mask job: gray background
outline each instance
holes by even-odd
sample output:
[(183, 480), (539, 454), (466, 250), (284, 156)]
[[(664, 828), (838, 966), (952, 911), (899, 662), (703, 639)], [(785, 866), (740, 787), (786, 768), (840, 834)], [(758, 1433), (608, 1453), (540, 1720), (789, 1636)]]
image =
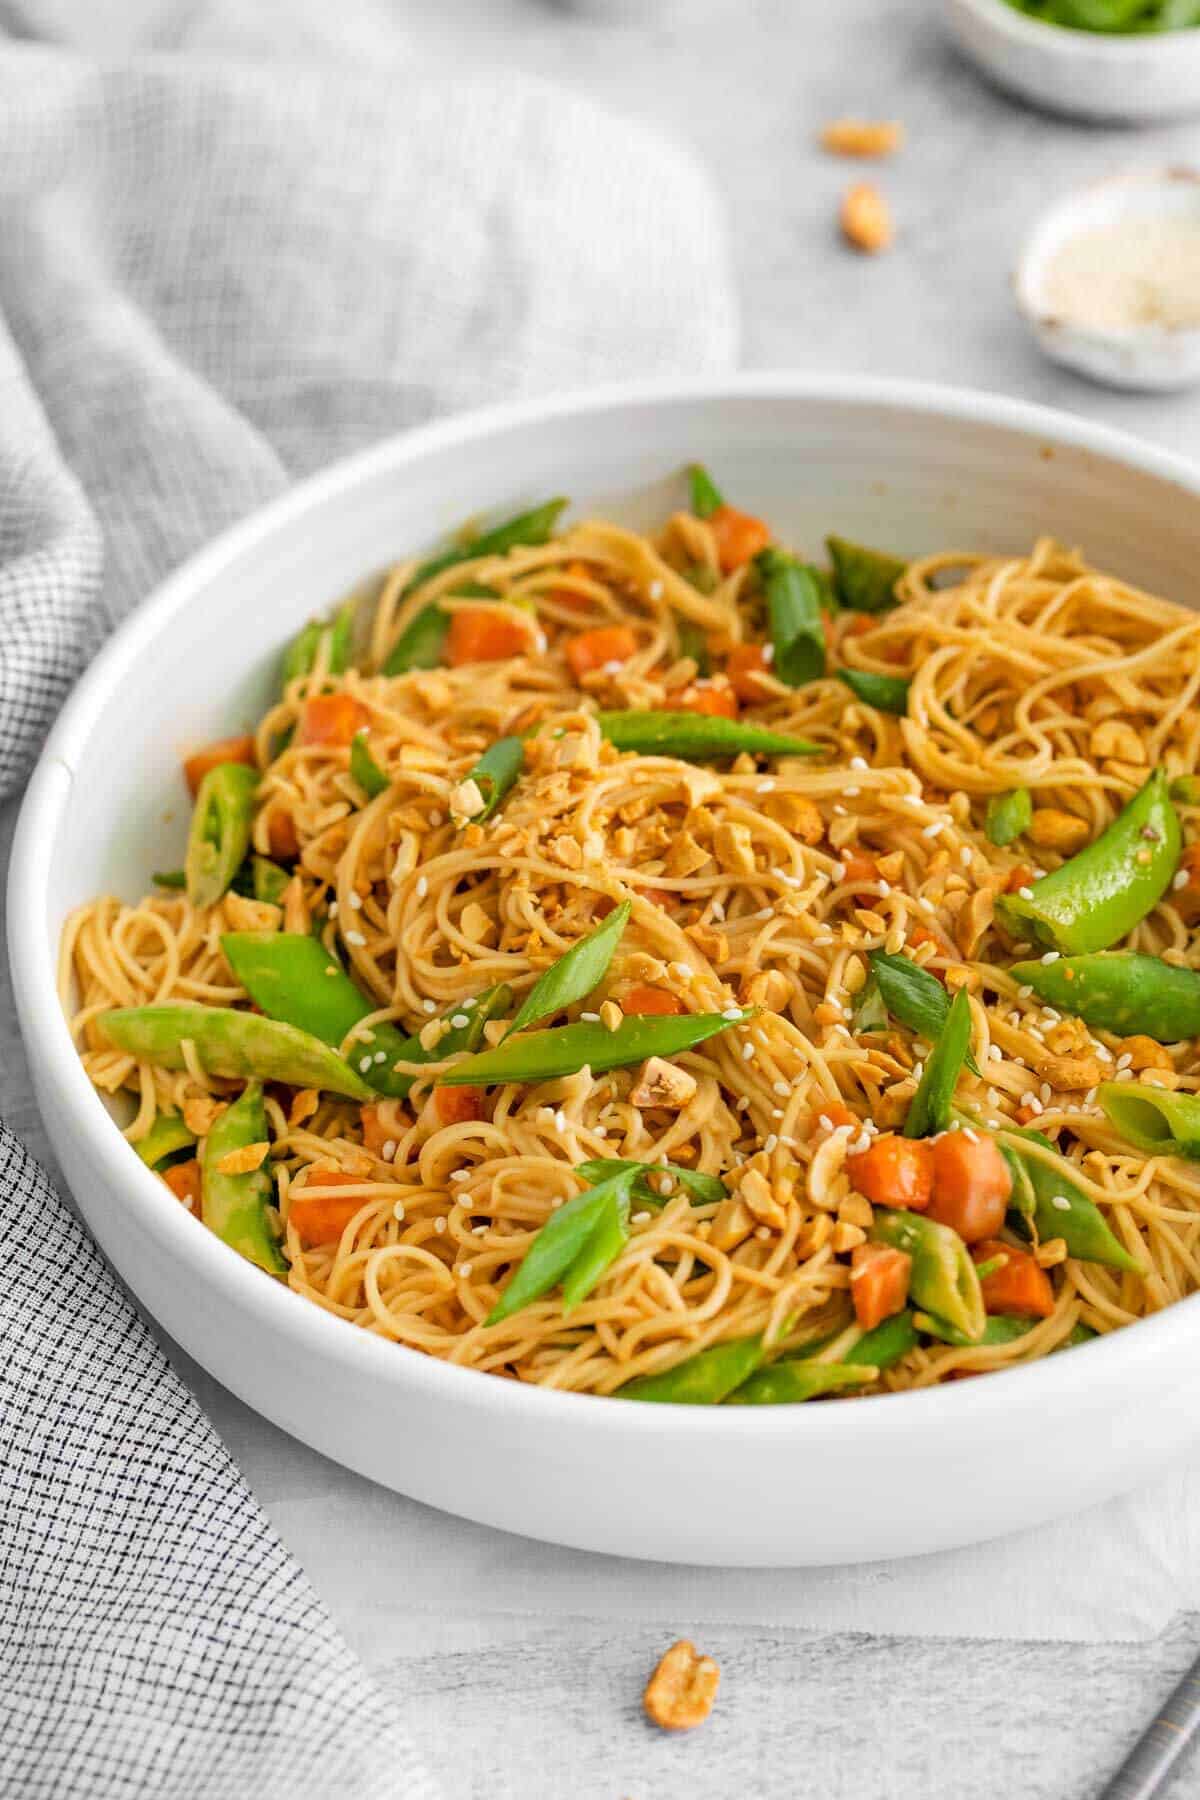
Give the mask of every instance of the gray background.
[[(656, 122), (698, 149), (726, 201), (743, 309), (747, 365), (901, 374), (1008, 391), (1106, 420), (1183, 451), (1200, 451), (1200, 398), (1120, 396), (1090, 387), (1044, 363), (1026, 339), (1008, 301), (1008, 270), (1041, 205), (1067, 187), (1131, 165), (1200, 159), (1200, 126), (1129, 132), (1068, 124), (1029, 113), (986, 88), (943, 39), (935, 5), (916, 0), (691, 0), (578, 9), (523, 0), (393, 0), (396, 33), (424, 55), (465, 67), (513, 67), (569, 83), (618, 110)], [(451, 1621), (414, 1616), (408, 1649), (379, 1670), (450, 1800), (572, 1795), (584, 1800), (679, 1800), (811, 1796), (824, 1800), (1079, 1799), (1092, 1794), (1200, 1644), (1200, 1621), (1187, 1618), (1150, 1644), (1093, 1646), (918, 1642), (731, 1628), (697, 1632), (724, 1672), (721, 1700), (707, 1728), (682, 1740), (654, 1734), (640, 1717), (641, 1684), (663, 1646), (694, 1621), (664, 1618), (661, 1628), (470, 1617), (469, 1595), (447, 1596)], [(870, 262), (843, 251), (834, 228), (837, 198), (858, 167), (825, 158), (813, 144), (820, 123), (847, 112), (904, 119), (911, 137), (905, 155), (877, 172), (893, 203), (901, 235), (891, 255)], [(52, 1167), (17, 1052), (4, 1048), (0, 1113)], [(164, 49), (190, 9), (130, 3), (129, 15), (159, 14)], [(1171, 1785), (1171, 1800), (1200, 1791), (1200, 1760)], [(122, 35), (104, 6), (103, 41), (117, 55)], [(259, 1427), (226, 1400), (235, 1437)], [(6, 857), (14, 808), (0, 812), (0, 850)], [(0, 986), (0, 1013), (11, 1017), (11, 996)]]

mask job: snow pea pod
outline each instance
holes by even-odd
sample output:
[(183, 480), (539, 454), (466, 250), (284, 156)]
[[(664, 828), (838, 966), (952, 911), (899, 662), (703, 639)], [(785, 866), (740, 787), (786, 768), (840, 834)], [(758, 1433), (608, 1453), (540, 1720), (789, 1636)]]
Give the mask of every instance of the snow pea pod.
[(953, 1346), (978, 1348), (1003, 1345), (1015, 1341), (1032, 1330), (1038, 1320), (999, 1314), (988, 1316), (981, 1336), (976, 1339), (969, 1338), (957, 1327), (931, 1313), (920, 1311), (914, 1317), (914, 1327), (920, 1332)]
[(172, 890), (182, 890), (186, 888), (187, 881), (185, 869), (178, 869), (153, 872), (151, 878), (156, 886)]
[(906, 1137), (915, 1138), (930, 1136), (947, 1129), (952, 1120), (954, 1091), (968, 1054), (971, 1025), (970, 1005), (965, 990), (960, 989), (949, 1007), (944, 1026), (926, 1061), (923, 1074), (910, 1104), (903, 1130)]
[(707, 520), (725, 504), (723, 496), (716, 486), (708, 472), (702, 465), (693, 464), (688, 467), (690, 512), (696, 517)]
[(459, 823), (481, 823), (492, 817), (516, 783), (524, 766), (524, 739), (515, 735), (497, 739), (480, 758), (465, 779), (478, 788), (482, 801), (481, 808)]
[(1169, 799), (1165, 771), (1157, 768), (1113, 823), (1092, 844), (1032, 885), (1031, 896), (1001, 895), (995, 904), (998, 916), (1015, 937), (1037, 941), (1068, 955), (1106, 950), (1130, 932), (1168, 889), (1180, 858), (1181, 836), (1178, 817)]
[(1200, 806), (1200, 776), (1192, 775), (1185, 775), (1172, 780), (1168, 789), (1170, 799), (1178, 805)]
[(148, 1168), (155, 1169), (182, 1150), (191, 1148), (196, 1142), (196, 1137), (178, 1114), (158, 1113), (144, 1136), (133, 1143), (132, 1147)]
[(773, 655), (770, 672), (793, 689), (825, 675), (826, 657), (819, 588), (813, 573), (790, 554), (773, 547), (761, 551), (754, 560), (767, 604)]
[(732, 757), (744, 752), (778, 755), (823, 755), (823, 747), (805, 739), (791, 737), (754, 725), (721, 717), (684, 712), (627, 710), (599, 713), (597, 721), (604, 737), (621, 751), (697, 760)]
[(723, 1401), (746, 1381), (762, 1363), (765, 1353), (761, 1336), (724, 1341), (697, 1353), (663, 1372), (636, 1378), (617, 1390), (614, 1397), (625, 1400), (693, 1405), (715, 1405)]
[(635, 1178), (631, 1172), (622, 1172), (597, 1186), (583, 1190), (554, 1211), (538, 1233), (484, 1324), (497, 1325), (539, 1298), (560, 1282), (564, 1284), (564, 1311), (590, 1292), (627, 1241), (630, 1192)]
[(355, 734), (350, 744), (349, 771), (352, 777), (366, 793), (369, 799), (375, 798), (390, 786), (389, 778), (376, 761), (370, 749), (365, 728)]
[(909, 1289), (916, 1305), (960, 1330), (970, 1342), (978, 1342), (984, 1328), (986, 1317), (978, 1273), (963, 1240), (950, 1228), (916, 1213), (900, 1210), (877, 1209), (871, 1232), (872, 1239), (903, 1251), (913, 1258)]
[(321, 651), (325, 647), (328, 674), (341, 675), (348, 666), (353, 635), (356, 602), (350, 599), (338, 610), (332, 620), (310, 620), (292, 641), (284, 655), (281, 684), (285, 690), (292, 681), (313, 671)]
[(1089, 1025), (1122, 1035), (1142, 1034), (1165, 1044), (1200, 1035), (1200, 973), (1163, 962), (1160, 958), (1128, 951), (1061, 958), (1049, 964), (1036, 960), (1013, 964), (1011, 975), (1057, 1009), (1079, 1016)]
[(910, 683), (906, 678), (850, 668), (837, 670), (837, 677), (862, 701), (880, 711), (899, 716), (907, 715)]
[(1129, 1083), (1109, 1082), (1098, 1087), (1097, 1097), (1114, 1129), (1127, 1141), (1151, 1154), (1164, 1154), (1200, 1160), (1200, 1095)]
[(267, 1210), (274, 1200), (274, 1183), (269, 1166), (265, 1162), (255, 1169), (238, 1174), (223, 1173), (218, 1164), (231, 1152), (264, 1142), (269, 1137), (261, 1082), (250, 1081), (241, 1095), (215, 1121), (207, 1134), (201, 1159), (201, 1217), (212, 1232), (237, 1252), (272, 1275), (285, 1275), (288, 1267)]
[(413, 670), (428, 670), (440, 666), (450, 626), (449, 615), (436, 603), (430, 603), (415, 614), (402, 631), (382, 665), (382, 673), (387, 676), (394, 676)]
[(185, 861), (186, 886), (189, 900), (197, 909), (216, 904), (227, 891), (244, 859), (250, 843), (255, 795), (260, 780), (258, 769), (237, 763), (220, 763), (208, 771), (200, 784), (193, 812)]
[(626, 1159), (605, 1159), (592, 1159), (577, 1166), (576, 1172), (590, 1181), (601, 1181), (625, 1171), (634, 1171), (633, 1198), (655, 1208), (661, 1207), (667, 1197), (652, 1188), (649, 1178), (655, 1175), (671, 1177), (675, 1186), (686, 1192), (694, 1203), (705, 1204), (716, 1203), (728, 1197), (728, 1187), (719, 1177), (667, 1163), (648, 1164)]
[[(490, 556), (504, 555), (516, 547), (544, 545), (552, 535), (558, 520), (568, 501), (560, 496), (478, 535), (465, 544), (455, 545), (429, 559), (418, 567), (404, 591), (410, 593), (453, 565)], [(385, 673), (394, 672), (385, 667)]]
[(991, 843), (999, 847), (1006, 847), (1030, 828), (1033, 812), (1032, 799), (1028, 789), (1022, 787), (1005, 793), (991, 795), (987, 805), (985, 819), (985, 832)]
[(280, 904), (291, 877), (288, 872), (270, 859), (255, 853), (251, 858), (251, 891), (253, 899), (270, 904)]
[(868, 1385), (878, 1378), (878, 1367), (863, 1363), (843, 1364), (796, 1360), (778, 1361), (754, 1373), (725, 1400), (726, 1405), (771, 1405), (800, 1403), (825, 1394)]
[[(1070, 1256), (1139, 1274), (1145, 1272), (1114, 1235), (1098, 1206), (1076, 1186), (1069, 1172), (1069, 1164), (1056, 1154), (1055, 1166), (1021, 1151), (1021, 1138), (1054, 1152), (1054, 1145), (1043, 1134), (1015, 1129), (1006, 1130), (1001, 1146), (1011, 1169), (1015, 1162), (1033, 1195), (1032, 1220), (1041, 1241), (1062, 1238)], [(1016, 1208), (1015, 1228), (1028, 1235), (1028, 1211)]]
[(617, 906), (594, 931), (581, 939), (544, 971), (526, 995), (502, 1042), (532, 1027), (591, 994), (607, 974), (618, 944), (631, 915), (632, 903), (627, 901)]
[(438, 1077), (439, 1084), (485, 1086), (511, 1082), (533, 1083), (575, 1074), (587, 1065), (596, 1073), (642, 1061), (652, 1056), (671, 1057), (754, 1016), (755, 1008), (742, 1010), (733, 1018), (720, 1013), (625, 1017), (616, 1030), (585, 1022), (523, 1033), (451, 1067)]
[(141, 1060), (174, 1070), (185, 1068), (182, 1043), (192, 1041), (200, 1065), (210, 1074), (232, 1078), (255, 1077), (299, 1087), (315, 1087), (358, 1100), (373, 1099), (373, 1091), (341, 1057), (310, 1033), (252, 1013), (186, 1003), (166, 1003), (135, 1008), (109, 1010), (98, 1015), (96, 1023), (112, 1044)]
[(835, 589), (841, 605), (850, 610), (874, 613), (888, 609), (896, 604), (894, 585), (906, 571), (907, 563), (887, 554), (863, 547), (837, 536), (828, 536), (826, 542), (832, 565)]
[(842, 1364), (866, 1364), (881, 1370), (891, 1367), (917, 1346), (917, 1336), (911, 1310), (906, 1309), (893, 1315), (871, 1330), (863, 1333), (856, 1342), (838, 1352), (837, 1361)]

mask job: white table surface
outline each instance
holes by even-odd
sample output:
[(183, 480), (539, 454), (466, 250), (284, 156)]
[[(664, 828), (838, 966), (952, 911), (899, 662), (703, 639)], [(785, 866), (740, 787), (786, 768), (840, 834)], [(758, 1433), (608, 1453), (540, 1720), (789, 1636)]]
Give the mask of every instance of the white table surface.
[[(398, 34), (424, 52), (468, 67), (519, 68), (560, 80), (690, 142), (707, 163), (727, 203), (745, 318), (747, 365), (900, 374), (1013, 392), (1118, 424), (1174, 448), (1200, 454), (1200, 396), (1160, 398), (1108, 394), (1045, 364), (1025, 338), (1007, 297), (1008, 269), (1041, 204), (1065, 188), (1124, 166), (1200, 158), (1200, 124), (1134, 133), (1070, 125), (1026, 112), (984, 86), (944, 41), (933, 0), (650, 0), (587, 7), (519, 0), (391, 0)], [(657, 1625), (472, 1616), (469, 1597), (448, 1594), (446, 1620), (416, 1613), (381, 1655), (369, 1617), (348, 1611), (314, 1555), (306, 1565), (353, 1644), (392, 1689), (448, 1800), (775, 1800), (796, 1795), (831, 1800), (1086, 1800), (1200, 1646), (1200, 1620), (1181, 1618), (1161, 1639), (1135, 1645), (962, 1644), (723, 1627), (703, 1633), (703, 1647), (723, 1665), (722, 1699), (705, 1731), (677, 1740), (652, 1732), (640, 1715), (641, 1684), (661, 1649), (694, 1622), (666, 1617)], [(834, 228), (838, 195), (860, 168), (823, 157), (813, 142), (821, 122), (846, 113), (904, 119), (911, 138), (904, 156), (874, 172), (893, 202), (900, 238), (889, 256), (867, 261), (843, 250)], [(223, 1435), (248, 1467), (292, 1453), (285, 1440), (178, 1356)], [(19, 1053), (7, 1054), (0, 1070), (0, 1113), (53, 1170)], [(1170, 1800), (1200, 1792), (1196, 1761), (1171, 1784)], [(15, 807), (0, 811), (0, 859), (6, 860)], [(12, 1017), (6, 970), (0, 973), (0, 1017)]]

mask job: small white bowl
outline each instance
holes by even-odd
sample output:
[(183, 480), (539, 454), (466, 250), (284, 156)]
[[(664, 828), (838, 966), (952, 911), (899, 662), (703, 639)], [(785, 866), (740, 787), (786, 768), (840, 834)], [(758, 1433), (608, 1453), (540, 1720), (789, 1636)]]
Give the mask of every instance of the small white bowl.
[(1113, 36), (1058, 27), (1016, 12), (1005, 0), (942, 0), (947, 24), (962, 50), (997, 84), (1051, 111), (1085, 118), (1141, 123), (1200, 114), (1200, 29), (1188, 29), (1152, 35)]
[(1200, 224), (1200, 170), (1170, 167), (1111, 178), (1070, 195), (1047, 210), (1023, 250), (1014, 275), (1015, 302), (1044, 352), (1051, 358), (1108, 386), (1147, 391), (1167, 391), (1200, 382), (1200, 327), (1148, 324), (1119, 329), (1083, 324), (1056, 312), (1047, 292), (1047, 271), (1063, 245), (1084, 234), (1123, 221), (1182, 217)]

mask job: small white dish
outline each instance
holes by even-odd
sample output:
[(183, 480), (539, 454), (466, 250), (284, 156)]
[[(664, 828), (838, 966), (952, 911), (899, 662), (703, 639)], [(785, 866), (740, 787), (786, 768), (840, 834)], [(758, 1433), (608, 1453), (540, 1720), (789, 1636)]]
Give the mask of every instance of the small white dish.
[(1074, 193), (1052, 206), (1041, 218), (1022, 253), (1014, 274), (1015, 303), (1047, 356), (1108, 386), (1147, 391), (1168, 391), (1200, 383), (1200, 326), (1153, 323), (1097, 326), (1065, 313), (1051, 296), (1049, 276), (1052, 264), (1067, 244), (1089, 233), (1127, 223), (1185, 220), (1200, 229), (1200, 171), (1187, 168), (1165, 168), (1111, 178)]
[(1187, 29), (1152, 35), (1108, 35), (1059, 27), (1019, 13), (1003, 0), (942, 0), (949, 29), (965, 54), (999, 85), (1051, 111), (1081, 117), (1133, 123), (1144, 123), (1200, 114), (1200, 29)]

